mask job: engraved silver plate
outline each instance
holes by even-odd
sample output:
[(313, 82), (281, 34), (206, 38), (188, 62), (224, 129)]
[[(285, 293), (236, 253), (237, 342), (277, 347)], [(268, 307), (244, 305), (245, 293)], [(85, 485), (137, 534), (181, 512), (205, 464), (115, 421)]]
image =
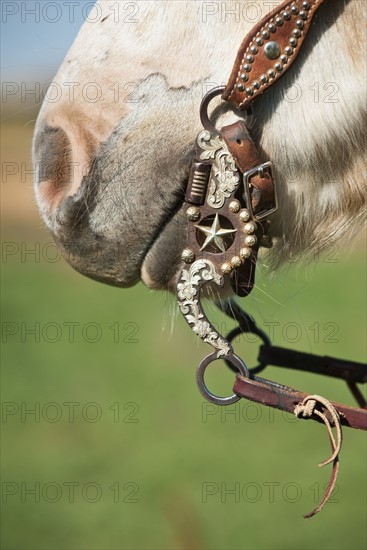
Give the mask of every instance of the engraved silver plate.
[(209, 181), (208, 193), (206, 201), (209, 206), (216, 209), (221, 208), (224, 204), (226, 199), (230, 197), (237, 188), (240, 182), (240, 176), (234, 158), (230, 153), (223, 139), (219, 136), (213, 137), (208, 130), (204, 130), (198, 135), (197, 142), (202, 151), (199, 159), (203, 161), (213, 159), (213, 163)]
[(220, 336), (207, 319), (199, 301), (199, 290), (202, 285), (212, 281), (221, 287), (223, 283), (223, 277), (217, 273), (212, 262), (205, 259), (201, 259), (194, 262), (189, 269), (182, 269), (177, 286), (178, 303), (181, 311), (194, 333), (198, 335), (203, 341), (209, 344), (218, 350), (217, 357), (227, 356), (232, 350), (230, 344)]

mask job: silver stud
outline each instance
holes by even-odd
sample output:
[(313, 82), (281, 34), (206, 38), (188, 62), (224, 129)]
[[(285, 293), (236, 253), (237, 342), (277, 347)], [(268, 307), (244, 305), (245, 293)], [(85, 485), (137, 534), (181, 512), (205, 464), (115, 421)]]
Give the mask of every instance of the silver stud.
[(292, 37), (289, 42), (290, 42), (290, 43), (292, 47), (296, 47), (298, 42), (297, 39)]
[(281, 72), (283, 69), (282, 65), (280, 63), (276, 63), (275, 65), (275, 69), (279, 72)]
[(274, 78), (276, 74), (274, 70), (272, 69), (271, 68), (268, 72), (269, 79), (270, 78)]
[(232, 268), (231, 264), (226, 262), (227, 263), (222, 264), (221, 269), (224, 274), (229, 274), (231, 273), (233, 268)]
[(256, 236), (254, 235), (250, 235), (245, 238), (245, 242), (246, 246), (250, 246), (250, 247), (255, 245), (257, 241)]
[(285, 49), (285, 52), (288, 56), (292, 55), (293, 51), (293, 48), (289, 46), (288, 45)]
[(253, 55), (249, 54), (246, 57), (246, 59), (248, 63), (252, 63), (254, 60), (254, 59)]
[(288, 57), (285, 55), (282, 55), (281, 54), (280, 59), (284, 65), (285, 64), (288, 62)]
[(282, 13), (284, 19), (288, 21), (289, 19), (290, 21), (291, 16), (289, 12), (288, 11), (284, 11), (283, 14)]
[(301, 31), (299, 29), (295, 29), (294, 31), (293, 29), (293, 35), (297, 38), (299, 38), (301, 34)]
[(256, 42), (258, 46), (262, 46), (263, 42), (263, 39), (261, 37), (257, 37), (259, 38), (256, 38)]
[(299, 16), (302, 18), (300, 19), (306, 20), (307, 18), (307, 13), (305, 11), (301, 11), (299, 14)]
[(256, 228), (256, 224), (252, 222), (248, 222), (250, 223), (246, 223), (243, 229), (246, 234), (253, 234), (255, 232)]
[(249, 72), (251, 71), (251, 66), (249, 64), (245, 64), (243, 67), (244, 71)]
[(283, 25), (283, 21), (282, 17), (277, 17), (275, 21), (278, 26), (282, 26)]
[(267, 83), (267, 79), (268, 80), (266, 75), (264, 74), (260, 76), (260, 80), (263, 84)]
[(192, 222), (197, 222), (200, 217), (200, 208), (199, 208), (196, 206), (191, 206), (186, 210), (186, 214), (187, 218), (188, 219)]
[(310, 6), (308, 1), (304, 1), (302, 4), (303, 9), (308, 10), (309, 10)]
[(191, 221), (198, 221), (200, 217), (200, 209), (197, 207), (192, 206), (187, 209), (186, 214), (187, 218)]
[(269, 37), (270, 36), (268, 31), (267, 30), (263, 30), (265, 31), (262, 31), (262, 36), (264, 39), (268, 39)]
[(250, 211), (246, 209), (244, 209), (240, 211), (239, 217), (242, 222), (246, 222), (250, 220), (251, 216)]
[(291, 9), (292, 13), (294, 14), (298, 14), (299, 11), (297, 6), (293, 5)]
[(268, 26), (268, 28), (272, 33), (275, 32), (276, 28), (274, 24), (273, 23), (269, 23)]
[(251, 46), (250, 50), (252, 54), (256, 54), (258, 51), (257, 47), (253, 45), (254, 46)]
[(233, 268), (240, 267), (242, 263), (241, 258), (238, 256), (233, 256), (231, 260), (231, 265)]
[(298, 20), (297, 20), (296, 24), (299, 29), (302, 29), (304, 26), (304, 22), (300, 19)]
[(245, 82), (248, 81), (248, 77), (246, 73), (242, 73), (241, 75), (241, 79)]
[(265, 45), (264, 50), (265, 56), (269, 59), (273, 60), (279, 57), (281, 51), (280, 47), (278, 43), (274, 41), (270, 41)]
[(239, 83), (237, 86), (238, 90), (242, 91), (240, 92), (244, 91), (245, 88), (243, 83)]
[(258, 81), (254, 81), (252, 84), (254, 88), (258, 90), (260, 87), (260, 85)]
[(247, 259), (251, 256), (252, 252), (250, 248), (245, 247), (240, 250), (240, 257), (245, 260), (246, 259)]
[(254, 92), (252, 88), (253, 87), (247, 87), (246, 90), (247, 94), (251, 96), (255, 93)]
[(235, 199), (236, 200), (231, 201), (229, 205), (229, 207), (230, 211), (234, 213), (238, 213), (241, 207), (240, 203), (239, 201)]
[(181, 258), (185, 263), (191, 263), (193, 262), (195, 258), (195, 254), (194, 253), (191, 249), (185, 249), (182, 251)]

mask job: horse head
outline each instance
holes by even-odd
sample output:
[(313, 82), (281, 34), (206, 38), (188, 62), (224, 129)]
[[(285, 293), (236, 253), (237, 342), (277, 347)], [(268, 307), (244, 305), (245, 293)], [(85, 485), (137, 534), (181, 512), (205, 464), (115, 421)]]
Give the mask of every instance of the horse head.
[[(257, 20), (269, 11), (269, 2), (160, 2), (100, 0), (81, 29), (49, 89), (37, 121), (34, 142), (34, 157), (37, 173), (35, 185), (38, 204), (45, 222), (71, 265), (80, 272), (92, 278), (121, 287), (131, 286), (141, 279), (148, 287), (174, 289), (181, 260), (180, 255), (187, 238), (187, 225), (182, 206), (194, 149), (195, 136), (201, 129), (198, 112), (203, 95), (212, 87), (226, 84), (240, 42)], [(284, 75), (274, 87), (258, 99), (253, 108), (252, 137), (263, 159), (274, 161), (279, 192), (279, 208), (272, 218), (270, 233), (277, 243), (278, 256), (282, 257), (284, 252), (311, 252), (349, 235), (351, 222), (359, 223), (364, 207), (365, 181), (362, 177), (365, 116), (365, 35), (360, 22), (366, 5), (358, 0), (325, 2), (318, 11), (306, 44), (294, 64), (294, 69)], [(221, 118), (228, 121), (234, 113), (218, 109)]]

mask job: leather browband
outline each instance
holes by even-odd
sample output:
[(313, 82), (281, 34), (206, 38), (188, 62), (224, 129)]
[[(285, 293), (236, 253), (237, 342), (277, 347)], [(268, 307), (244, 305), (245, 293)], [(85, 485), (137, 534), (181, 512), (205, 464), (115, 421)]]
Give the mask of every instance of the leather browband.
[(309, 29), (314, 15), (324, 0), (313, 0), (305, 1), (297, 0), (289, 1), (284, 2), (261, 20), (244, 39), (238, 51), (231, 75), (222, 96), (223, 99), (229, 101), (237, 107), (246, 108), (260, 95), (277, 81), (292, 65), (298, 54)]

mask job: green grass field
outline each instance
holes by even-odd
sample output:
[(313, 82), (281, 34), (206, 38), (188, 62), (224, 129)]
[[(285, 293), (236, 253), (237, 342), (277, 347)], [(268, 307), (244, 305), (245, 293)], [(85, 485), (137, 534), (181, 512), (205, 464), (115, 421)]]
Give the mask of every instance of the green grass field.
[[(91, 549), (364, 549), (366, 545), (365, 519), (366, 515), (366, 436), (361, 432), (344, 430), (340, 477), (333, 500), (318, 517), (305, 521), (301, 516), (315, 506), (331, 470), (316, 465), (329, 454), (329, 445), (323, 428), (315, 423), (299, 421), (244, 401), (227, 409), (216, 409), (204, 403), (195, 386), (195, 366), (211, 349), (198, 341), (175, 311), (173, 297), (150, 291), (142, 286), (125, 290), (110, 288), (81, 277), (61, 261), (53, 263), (44, 260), (52, 251), (41, 242), (39, 259), (21, 254), (21, 237), (15, 238), (20, 249), (5, 261), (3, 278), (2, 489), (2, 549)], [(320, 260), (307, 268), (293, 268), (271, 280), (264, 266), (259, 272), (257, 289), (243, 304), (268, 331), (273, 328), (276, 345), (363, 361), (365, 349), (365, 266), (360, 249), (350, 253)], [(334, 400), (354, 404), (343, 382), (269, 367), (267, 377)], [(232, 374), (219, 364), (208, 373), (208, 382), (215, 391), (230, 392)], [(235, 347), (251, 366), (255, 362), (257, 345), (241, 338)], [(222, 330), (233, 325), (209, 309)], [(28, 235), (28, 246), (35, 245)]]

